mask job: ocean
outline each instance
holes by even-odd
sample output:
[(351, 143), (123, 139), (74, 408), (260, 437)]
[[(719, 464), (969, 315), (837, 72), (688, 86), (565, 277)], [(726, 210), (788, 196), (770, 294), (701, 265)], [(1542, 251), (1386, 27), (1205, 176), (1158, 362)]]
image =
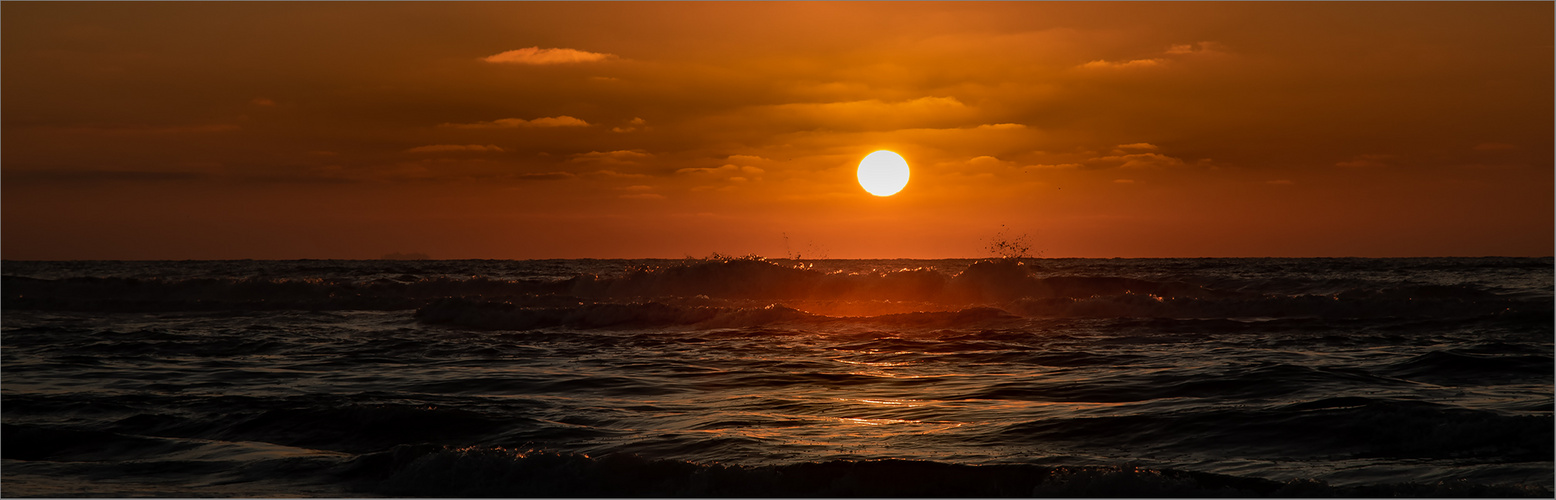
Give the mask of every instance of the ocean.
[(326, 496), (720, 496), (841, 497), (1154, 496), (1552, 496), (1553, 486), (1553, 262), (1551, 258), (1276, 259), (773, 260), (721, 257), (677, 260), (594, 260), (4, 261), (0, 326), (0, 490), (6, 496)]

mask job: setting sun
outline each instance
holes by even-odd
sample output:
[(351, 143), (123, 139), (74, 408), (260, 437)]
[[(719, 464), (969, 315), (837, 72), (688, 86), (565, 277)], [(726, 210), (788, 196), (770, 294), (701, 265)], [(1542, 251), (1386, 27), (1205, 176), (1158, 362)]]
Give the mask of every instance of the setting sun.
[(881, 150), (872, 153), (864, 158), (860, 163), (857, 174), (860, 185), (867, 191), (874, 195), (883, 197), (894, 195), (905, 187), (909, 180), (910, 172), (907, 162), (899, 155), (891, 151)]

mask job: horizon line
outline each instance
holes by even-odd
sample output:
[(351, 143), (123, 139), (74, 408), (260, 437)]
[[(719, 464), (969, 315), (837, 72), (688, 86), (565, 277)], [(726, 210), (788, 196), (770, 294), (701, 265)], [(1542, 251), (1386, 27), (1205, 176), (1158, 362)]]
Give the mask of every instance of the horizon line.
[(1014, 257), (989, 256), (969, 257), (859, 257), (837, 258), (769, 257), (752, 254), (744, 255), (718, 255), (713, 256), (655, 257), (553, 257), (531, 258), (485, 258), (479, 257), (457, 258), (421, 258), (399, 259), (378, 257), (372, 258), (313, 258), (309, 257), (291, 258), (181, 258), (117, 259), (112, 258), (96, 259), (89, 258), (67, 259), (18, 259), (0, 258), (0, 262), (206, 262), (251, 261), (380, 261), (402, 262), (423, 261), (502, 261), (591, 260), (705, 260), (820, 261), (875, 260), (1062, 260), (1072, 259), (1117, 260), (1215, 259), (1453, 259), (1519, 258), (1524, 259), (1554, 259), (1556, 255), (1523, 256), (1517, 255), (1479, 255), (1473, 256), (1449, 255), (1394, 256), (1255, 256), (1139, 257), (1048, 257), (1036, 256)]

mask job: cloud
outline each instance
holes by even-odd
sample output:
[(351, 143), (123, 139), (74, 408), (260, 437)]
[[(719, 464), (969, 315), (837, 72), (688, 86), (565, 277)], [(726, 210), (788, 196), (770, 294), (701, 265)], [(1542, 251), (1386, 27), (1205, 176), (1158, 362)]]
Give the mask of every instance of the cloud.
[[(871, 130), (888, 130), (924, 127), (934, 123), (956, 122), (970, 118), (974, 110), (954, 97), (938, 97), (931, 96), (901, 101), (890, 102), (874, 99), (851, 101), (812, 103), (790, 103), (763, 107), (761, 112), (780, 122), (791, 122), (793, 126), (833, 128), (859, 128)], [(742, 122), (749, 116), (742, 114)]]
[(688, 175), (707, 178), (720, 179), (735, 183), (741, 183), (761, 180), (765, 170), (751, 166), (739, 166), (731, 164), (727, 164), (716, 168), (697, 167), (677, 169), (676, 173), (680, 175)]
[(1292, 180), (1280, 179), (1278, 180), (1274, 180), (1266, 181), (1266, 184), (1273, 185), (1291, 185), (1295, 183)]
[(1122, 184), (1131, 184), (1135, 182), (1134, 180), (1130, 179), (1116, 179), (1112, 182)]
[(564, 116), (538, 118), (531, 120), (527, 120), (515, 118), (509, 118), (465, 124), (447, 123), (440, 124), (438, 127), (465, 129), (524, 128), (576, 127), (584, 127), (590, 125), (583, 120), (569, 116)]
[(617, 172), (612, 170), (599, 170), (584, 175), (591, 177), (605, 179), (640, 179), (650, 177), (649, 175)]
[(985, 124), (977, 126), (976, 129), (983, 130), (1006, 130), (1023, 129), (1027, 127), (1023, 124), (1011, 123), (1001, 123), (997, 124)]
[(1117, 149), (1122, 150), (1143, 150), (1154, 151), (1160, 149), (1156, 146), (1148, 143), (1140, 143), (1124, 144), (1116, 146)]
[(1064, 164), (1040, 164), (1028, 165), (1022, 168), (1045, 170), (1063, 170), (1078, 169), (1084, 166), (1078, 163), (1066, 163)]
[(1390, 166), (1388, 160), (1396, 159), (1396, 155), (1384, 154), (1365, 154), (1355, 156), (1352, 160), (1337, 162), (1336, 166), (1348, 168), (1373, 168)]
[(1080, 68), (1091, 69), (1109, 69), (1154, 67), (1159, 65), (1165, 60), (1152, 58), (1154, 59), (1140, 59), (1121, 62), (1111, 62), (1104, 60), (1099, 60), (1088, 62), (1079, 66)]
[(565, 48), (552, 48), (542, 49), (537, 46), (507, 51), (481, 59), (489, 63), (539, 65), (566, 64), (600, 61), (614, 56), (610, 54), (589, 52)]
[(255, 98), (250, 101), (250, 104), (257, 106), (268, 107), (272, 107), (276, 106), (275, 101), (265, 98)]
[(996, 157), (984, 155), (975, 157), (967, 161), (970, 166), (979, 167), (987, 167), (1008, 165), (1010, 162), (1000, 160)]
[(627, 165), (636, 164), (641, 160), (652, 158), (652, 154), (639, 150), (618, 150), (605, 152), (593, 151), (586, 153), (574, 154), (568, 162)]
[(1106, 168), (1166, 168), (1183, 166), (1184, 162), (1180, 159), (1157, 153), (1140, 153), (1138, 154), (1130, 154), (1107, 156), (1088, 160), (1086, 162)]
[(631, 132), (646, 124), (645, 120), (639, 117), (636, 117), (629, 121), (629, 125), (622, 127), (623, 126), (614, 127), (610, 130), (613, 132), (620, 133)]
[(963, 160), (955, 160), (934, 164), (930, 171), (938, 174), (959, 175), (990, 178), (1001, 175), (1013, 173), (1021, 168), (1019, 164), (1012, 161), (1000, 159), (994, 156), (985, 155)]
[(799, 107), (812, 106), (819, 110), (838, 111), (861, 110), (872, 111), (903, 110), (914, 111), (957, 110), (967, 107), (955, 97), (939, 97), (927, 96), (920, 98), (891, 103), (885, 102), (875, 99), (855, 101), (807, 104), (797, 104), (783, 105)]
[(473, 145), (432, 145), (416, 147), (406, 150), (406, 152), (415, 153), (456, 152), (503, 152), (506, 150), (494, 145)]
[(731, 155), (727, 157), (727, 161), (734, 163), (759, 163), (772, 161), (763, 157), (751, 155)]
[[(1016, 162), (1004, 160), (989, 155), (974, 157), (963, 162), (964, 168), (957, 169), (969, 174), (974, 173), (999, 173), (1021, 168)], [(954, 163), (945, 165), (947, 167), (953, 167)]]
[(1173, 45), (1164, 53), (1172, 55), (1203, 54), (1215, 54), (1224, 52), (1224, 47), (1217, 42), (1205, 41), (1194, 43)]
[(731, 164), (727, 164), (716, 168), (696, 167), (678, 169), (675, 173), (685, 175), (690, 174), (709, 175), (726, 178), (728, 180), (736, 182), (744, 182), (751, 179), (760, 180), (765, 170), (751, 166), (739, 166)]
[[(1135, 59), (1121, 62), (1114, 62), (1100, 59), (1082, 64), (1077, 67), (1087, 69), (1107, 69), (1144, 68), (1160, 66), (1170, 62), (1169, 58), (1156, 57), (1152, 58)], [(1223, 54), (1222, 46), (1218, 43), (1209, 41), (1186, 44), (1176, 44), (1169, 47), (1163, 54), (1169, 56), (1183, 56), (1193, 54)]]
[(654, 193), (640, 193), (636, 194), (628, 194), (620, 195), (619, 198), (625, 199), (648, 200), (663, 200), (667, 198), (662, 195)]

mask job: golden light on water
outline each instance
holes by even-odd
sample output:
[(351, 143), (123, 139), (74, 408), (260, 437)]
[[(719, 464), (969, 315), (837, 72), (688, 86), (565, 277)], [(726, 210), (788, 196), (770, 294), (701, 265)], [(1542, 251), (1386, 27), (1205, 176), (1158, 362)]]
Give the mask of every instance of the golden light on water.
[(910, 174), (908, 165), (903, 157), (891, 151), (880, 150), (874, 152), (867, 156), (860, 162), (857, 173), (859, 183), (866, 191), (876, 196), (884, 197), (893, 195), (902, 190), (908, 182)]

